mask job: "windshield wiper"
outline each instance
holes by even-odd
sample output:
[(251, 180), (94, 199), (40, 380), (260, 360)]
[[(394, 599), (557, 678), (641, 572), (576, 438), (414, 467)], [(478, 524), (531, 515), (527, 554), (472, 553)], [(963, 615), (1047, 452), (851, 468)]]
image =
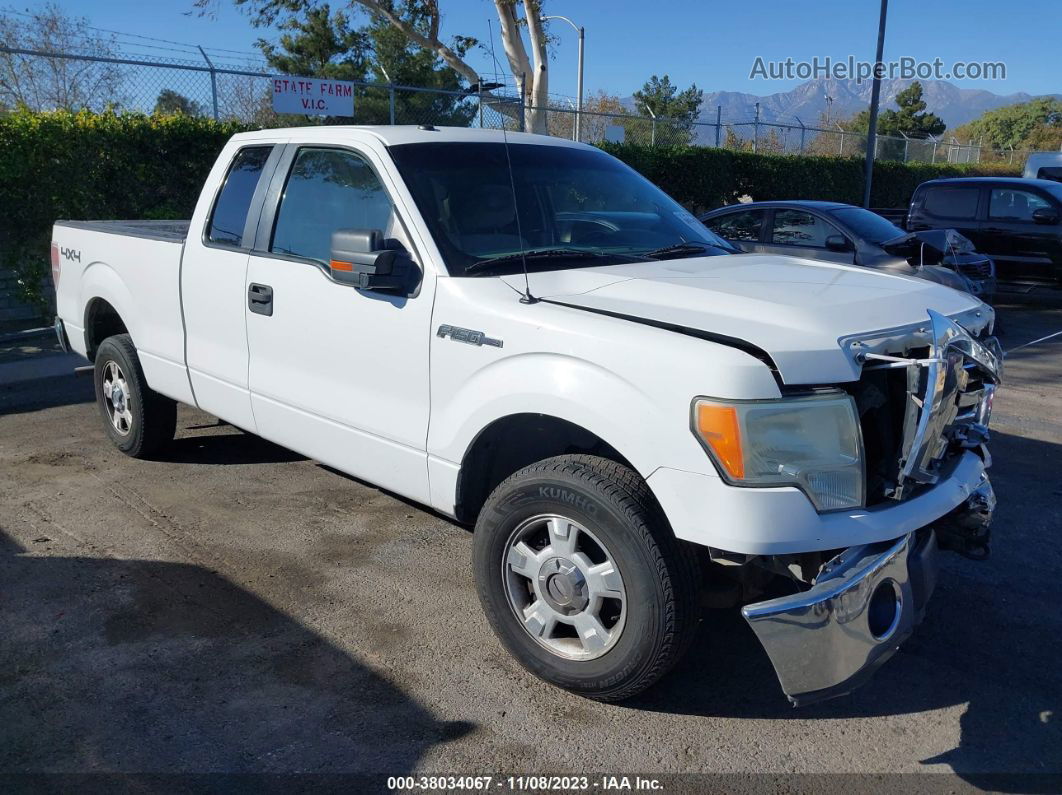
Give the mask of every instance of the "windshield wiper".
[(549, 249), (541, 249), (502, 255), (478, 261), (466, 267), (464, 273), (467, 275), (472, 273), (485, 271), (494, 266), (511, 264), (522, 260), (533, 261), (555, 259), (609, 259), (622, 258), (626, 255), (577, 249), (561, 248), (551, 248)]
[(656, 259), (665, 259), (689, 255), (706, 253), (709, 245), (697, 243), (683, 242), (652, 250), (644, 253), (644, 256)]

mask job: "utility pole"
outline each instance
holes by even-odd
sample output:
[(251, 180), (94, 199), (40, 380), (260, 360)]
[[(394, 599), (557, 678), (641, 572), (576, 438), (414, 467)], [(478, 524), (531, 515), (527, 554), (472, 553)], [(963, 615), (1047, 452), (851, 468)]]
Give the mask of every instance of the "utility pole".
[(872, 94), (869, 115), (869, 121), (864, 172), (864, 191), (863, 204), (864, 208), (870, 208), (873, 168), (876, 151), (876, 127), (879, 107), (881, 79), (884, 68), (882, 62), (888, 0), (881, 0), (879, 23), (875, 61), (874, 65)]
[(758, 150), (758, 136), (759, 130), (760, 108), (760, 103), (756, 101), (755, 106), (754, 138), (753, 145), (753, 151), (755, 154)]
[(826, 115), (825, 122), (827, 127), (829, 126), (831, 117), (831, 109), (834, 98), (827, 94), (825, 95), (826, 109)]

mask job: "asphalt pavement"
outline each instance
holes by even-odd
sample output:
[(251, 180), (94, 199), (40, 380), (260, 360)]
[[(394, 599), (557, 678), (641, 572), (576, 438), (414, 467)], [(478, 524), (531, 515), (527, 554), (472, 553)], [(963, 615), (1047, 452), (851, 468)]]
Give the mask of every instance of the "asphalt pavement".
[[(1062, 344), (1062, 335), (1018, 347), (1062, 329), (1062, 307), (1003, 306), (1010, 357), (993, 419), (993, 482), (1000, 500), (990, 559), (984, 564), (945, 554), (937, 591), (915, 636), (859, 692), (795, 711), (781, 693), (768, 660), (736, 611), (706, 611), (697, 642), (680, 667), (653, 689), (625, 704), (604, 706), (553, 688), (528, 675), (498, 644), (481, 614), (470, 573), (470, 530), (417, 506), (219, 422), (200, 411), (181, 408), (176, 442), (156, 461), (129, 460), (106, 441), (89, 380), (68, 374), (75, 363), (45, 338), (0, 345), (0, 773), (598, 774), (741, 773), (714, 781), (727, 789), (779, 783), (753, 774), (949, 774), (932, 778), (875, 779), (898, 787), (1042, 789), (1050, 782), (1028, 774), (1062, 773)], [(803, 778), (811, 787), (843, 779)]]

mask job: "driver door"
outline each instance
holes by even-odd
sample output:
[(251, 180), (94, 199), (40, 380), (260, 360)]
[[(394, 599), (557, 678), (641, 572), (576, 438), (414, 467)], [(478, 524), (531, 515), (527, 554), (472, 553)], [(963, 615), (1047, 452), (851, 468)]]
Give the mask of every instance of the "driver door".
[[(383, 156), (367, 145), (363, 149), (290, 143), (277, 169), (247, 268), (246, 309), (251, 405), (259, 435), (334, 467), (413, 499), (427, 503), (426, 442), (429, 409), (428, 358), (434, 277), (416, 252), (393, 198)], [(414, 295), (397, 295), (360, 289), (332, 280), (328, 264), (332, 232), (339, 228), (378, 229), (408, 250), (425, 275)]]

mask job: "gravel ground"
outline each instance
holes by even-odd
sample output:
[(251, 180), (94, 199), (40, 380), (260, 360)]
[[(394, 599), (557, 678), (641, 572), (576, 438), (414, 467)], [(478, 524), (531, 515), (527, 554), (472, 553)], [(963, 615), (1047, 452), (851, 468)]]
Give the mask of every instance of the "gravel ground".
[[(1000, 501), (991, 560), (979, 564), (948, 554), (924, 625), (868, 685), (850, 696), (799, 710), (790, 709), (757, 642), (735, 611), (706, 611), (698, 641), (680, 667), (654, 689), (623, 705), (600, 705), (549, 687), (525, 673), (501, 648), (481, 615), (470, 573), (470, 532), (451, 521), (186, 408), (180, 410), (177, 440), (162, 460), (136, 462), (107, 443), (87, 379), (49, 375), (55, 351), (40, 341), (0, 346), (0, 772), (593, 774), (740, 773), (950, 773), (959, 777), (903, 778), (911, 787), (1043, 789), (1036, 779), (992, 779), (992, 773), (1062, 773), (1062, 586), (1062, 336), (1014, 351), (993, 420), (993, 481)], [(1062, 308), (1004, 307), (1008, 349), (1062, 329)], [(769, 785), (770, 779), (726, 778), (727, 787)]]

